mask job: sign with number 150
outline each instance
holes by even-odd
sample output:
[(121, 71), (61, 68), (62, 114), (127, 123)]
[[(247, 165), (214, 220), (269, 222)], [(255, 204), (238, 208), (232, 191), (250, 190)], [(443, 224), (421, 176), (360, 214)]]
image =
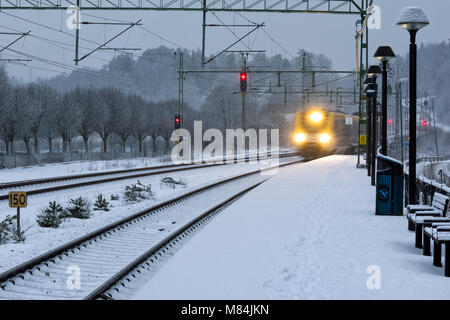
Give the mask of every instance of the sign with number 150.
[(9, 192), (9, 207), (13, 208), (15, 207), (19, 208), (22, 207), (22, 208), (27, 206), (27, 196), (26, 192)]

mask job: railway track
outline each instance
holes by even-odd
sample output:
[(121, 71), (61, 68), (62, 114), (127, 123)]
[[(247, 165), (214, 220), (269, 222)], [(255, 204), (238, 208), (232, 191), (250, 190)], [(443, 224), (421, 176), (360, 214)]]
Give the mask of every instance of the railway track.
[[(29, 195), (33, 195), (74, 188), (129, 179), (155, 175), (183, 171), (226, 165), (228, 163), (222, 163), (187, 164), (189, 165), (179, 164), (162, 166), (145, 168), (137, 168), (111, 171), (74, 175), (37, 179), (3, 183), (0, 184), (0, 190), (4, 190), (5, 194), (0, 194), (0, 200), (8, 200), (8, 191), (13, 191), (20, 187)], [(264, 159), (258, 156), (237, 158), (236, 161), (253, 160), (257, 158)], [(285, 153), (278, 156), (281, 158), (291, 157), (299, 154), (297, 153)], [(25, 188), (31, 186), (42, 185), (45, 184), (57, 184), (55, 185), (32, 189)], [(76, 180), (83, 180), (70, 183), (67, 182)]]
[[(109, 290), (117, 290), (117, 285), (123, 287), (123, 281), (131, 281), (126, 277), (133, 277), (133, 273), (139, 273), (142, 268), (149, 268), (150, 264), (166, 253), (185, 237), (244, 194), (267, 180), (267, 176), (259, 175), (260, 171), (256, 170), (217, 182), (190, 192), (147, 209), (81, 237), (0, 274), (0, 299), (89, 299), (110, 298)], [(71, 270), (79, 270), (81, 287), (69, 289), (67, 282)], [(309, 160), (298, 160), (279, 165), (286, 166)]]

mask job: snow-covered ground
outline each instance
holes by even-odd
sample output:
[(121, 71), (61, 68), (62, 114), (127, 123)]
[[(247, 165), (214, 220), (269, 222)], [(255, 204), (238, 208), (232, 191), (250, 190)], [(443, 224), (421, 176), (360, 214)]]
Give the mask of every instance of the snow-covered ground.
[[(21, 210), (21, 223), (23, 228), (27, 230), (25, 243), (9, 243), (0, 245), (0, 273), (29, 259), (108, 224), (169, 199), (192, 190), (228, 177), (255, 170), (258, 168), (256, 164), (243, 163), (237, 164), (204, 168), (196, 170), (182, 171), (159, 175), (136, 178), (65, 190), (36, 195), (28, 196), (28, 206)], [(56, 201), (65, 207), (71, 198), (82, 196), (93, 204), (100, 193), (114, 206), (109, 212), (99, 211), (93, 211), (92, 217), (86, 220), (72, 219), (66, 219), (58, 229), (39, 227), (36, 222), (36, 217), (39, 213), (41, 208), (47, 206), (50, 201)], [(123, 194), (125, 186), (137, 182), (137, 179), (146, 185), (151, 183), (154, 198), (137, 203), (128, 203), (123, 200)], [(12, 215), (16, 213), (15, 209), (9, 208), (7, 201), (0, 201), (0, 222), (8, 215)], [(169, 176), (178, 181), (180, 180), (185, 183), (185, 187), (178, 186), (174, 189), (161, 183), (161, 179)], [(298, 156), (280, 159), (280, 162), (299, 160)], [(113, 194), (121, 196), (118, 201), (109, 200)]]
[[(172, 164), (169, 154), (164, 156), (129, 159), (117, 160), (98, 160), (92, 161), (86, 160), (47, 164), (7, 169), (0, 169), (0, 183), (12, 182), (17, 181), (35, 179), (72, 175), (96, 172), (110, 171), (135, 168), (144, 168)], [(296, 151), (292, 148), (283, 147), (279, 150), (281, 154)], [(254, 155), (258, 153), (257, 150), (252, 150), (247, 152), (248, 155)], [(214, 160), (214, 157), (205, 157), (205, 160)], [(241, 154), (238, 156), (242, 156), (245, 154)]]
[(110, 171), (123, 169), (142, 168), (170, 164), (170, 158), (166, 157), (159, 157), (157, 158), (142, 158), (118, 160), (90, 161), (78, 161), (59, 163), (47, 164), (36, 166), (21, 167), (9, 169), (0, 169), (0, 183), (10, 182), (24, 180), (63, 176), (95, 172), (106, 171)]
[[(274, 177), (249, 193), (227, 209), (190, 239), (135, 295), (136, 299), (450, 299), (450, 279), (444, 277), (442, 268), (432, 267), (432, 257), (423, 256), (421, 250), (414, 248), (414, 233), (407, 231), (406, 217), (375, 216), (375, 189), (371, 186), (365, 170), (355, 168), (356, 158), (352, 156), (332, 156), (314, 161), (284, 168)], [(379, 289), (366, 285), (376, 279), (379, 270)]]

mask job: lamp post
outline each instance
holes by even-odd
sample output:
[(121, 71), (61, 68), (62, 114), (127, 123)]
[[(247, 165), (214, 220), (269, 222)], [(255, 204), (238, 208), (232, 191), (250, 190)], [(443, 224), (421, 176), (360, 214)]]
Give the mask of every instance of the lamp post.
[(382, 106), (381, 129), (381, 152), (383, 155), (387, 155), (387, 63), (396, 56), (390, 46), (380, 46), (377, 50), (374, 56), (376, 58), (382, 62)]
[[(367, 97), (372, 100), (370, 106), (371, 104), (371, 122), (372, 120), (371, 129), (372, 133), (371, 134), (371, 169), (371, 185), (375, 187), (376, 169), (376, 164), (377, 142), (377, 88), (377, 75), (382, 72), (378, 65), (371, 65), (368, 70), (368, 76), (370, 77), (371, 81), (367, 88)], [(369, 90), (374, 90), (374, 93), (369, 94)]]
[(417, 33), (421, 28), (426, 27), (429, 23), (428, 19), (422, 10), (417, 7), (405, 7), (402, 11), (398, 20), (397, 25), (409, 31), (410, 35), (410, 79), (409, 83), (410, 89), (410, 103), (409, 136), (410, 134), (409, 143), (409, 204), (416, 204), (416, 129), (417, 121), (416, 117), (417, 91), (417, 52), (416, 37)]
[[(367, 132), (368, 135), (367, 140), (367, 161), (368, 176), (371, 176), (371, 158), (372, 152), (371, 153), (372, 142), (371, 144), (372, 138), (372, 116), (371, 103), (371, 99), (367, 98), (367, 117), (368, 115)], [(366, 78), (363, 84), (364, 86), (364, 92), (368, 91), (367, 90), (368, 83), (372, 83), (372, 79), (368, 78)]]

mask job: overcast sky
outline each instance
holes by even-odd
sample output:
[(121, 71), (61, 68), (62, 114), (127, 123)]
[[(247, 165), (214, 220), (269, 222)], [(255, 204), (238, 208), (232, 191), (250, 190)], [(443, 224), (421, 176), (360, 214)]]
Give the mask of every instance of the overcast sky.
[[(263, 31), (257, 31), (245, 41), (254, 50), (265, 49), (268, 55), (280, 53), (286, 56), (295, 55), (300, 48), (317, 53), (322, 53), (332, 59), (335, 69), (353, 69), (355, 65), (355, 24), (357, 16), (349, 15), (261, 13), (241, 13), (247, 18), (258, 23), (266, 22), (265, 30), (283, 47), (278, 47)], [(170, 47), (177, 45), (190, 49), (197, 49), (201, 47), (201, 12), (120, 11), (84, 11), (81, 19), (85, 21), (100, 21), (87, 14), (104, 18), (131, 21), (142, 19), (145, 28), (174, 43), (170, 43), (136, 27), (112, 42), (111, 46), (124, 47), (154, 48), (163, 45)], [(13, 49), (73, 67), (73, 47), (75, 42), (74, 38), (66, 34), (20, 20), (6, 14), (12, 14), (73, 35), (75, 32), (67, 29), (65, 22), (67, 15), (65, 11), (38, 11), (8, 10), (4, 13), (0, 12), (0, 31), (11, 31), (4, 27), (22, 31), (31, 30), (32, 35), (42, 37), (42, 39), (27, 37), (13, 45)], [(395, 23), (402, 8), (406, 6), (420, 6), (425, 12), (431, 22), (430, 26), (419, 32), (418, 43), (448, 41), (450, 37), (450, 19), (446, 13), (450, 12), (450, 0), (374, 0), (381, 8), (382, 29), (370, 31), (370, 53), (373, 53), (378, 45), (390, 45), (398, 55), (407, 52), (409, 39), (406, 31), (396, 26)], [(34, 59), (26, 64), (34, 68), (7, 64), (9, 73), (25, 81), (41, 77), (49, 77), (65, 70)], [(232, 33), (224, 28), (207, 28), (207, 54), (211, 55), (223, 49), (236, 39)], [(81, 28), (81, 37), (88, 40), (99, 43), (123, 30), (124, 26), (109, 26), (89, 25)], [(208, 23), (219, 23), (217, 17), (226, 23), (246, 23), (240, 16), (232, 13), (207, 13)], [(83, 61), (81, 65), (97, 68), (113, 57), (114, 53), (100, 51)], [(83, 40), (80, 45), (85, 47), (79, 51), (82, 56), (97, 45)], [(14, 40), (14, 36), (0, 35), (0, 45), (4, 45)], [(247, 32), (248, 28), (235, 28), (235, 33), (241, 35)], [(2, 57), (18, 57), (16, 54), (9, 52)], [(237, 45), (234, 49), (245, 49), (244, 45)], [(48, 42), (55, 40), (66, 44)]]

